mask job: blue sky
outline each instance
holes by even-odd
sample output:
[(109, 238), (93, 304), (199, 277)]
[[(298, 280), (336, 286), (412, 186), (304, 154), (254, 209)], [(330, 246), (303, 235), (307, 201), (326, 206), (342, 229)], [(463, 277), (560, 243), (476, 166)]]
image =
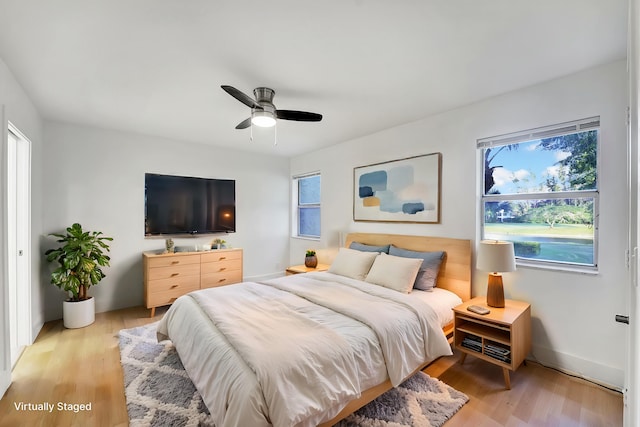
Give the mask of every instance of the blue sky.
[(518, 144), (517, 149), (503, 149), (491, 162), (490, 166), (503, 166), (495, 169), (493, 175), (495, 183), (495, 188), (499, 190), (501, 194), (548, 191), (543, 185), (548, 176), (557, 176), (563, 171), (557, 162), (572, 154), (567, 152), (542, 150), (539, 146), (541, 140), (535, 140)]

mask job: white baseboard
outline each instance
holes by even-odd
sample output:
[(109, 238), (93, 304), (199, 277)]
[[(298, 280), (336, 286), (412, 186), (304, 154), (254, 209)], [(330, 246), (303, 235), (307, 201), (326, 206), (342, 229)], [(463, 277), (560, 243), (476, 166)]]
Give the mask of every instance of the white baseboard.
[(11, 384), (11, 371), (6, 371), (2, 370), (4, 371), (0, 371), (0, 399), (3, 398), (5, 393)]
[(615, 390), (622, 392), (624, 388), (624, 381), (625, 375), (623, 370), (584, 359), (571, 355), (565, 353), (561, 353), (549, 348), (534, 345), (529, 359), (540, 364), (553, 368), (570, 375), (585, 379)]
[(38, 336), (44, 325), (44, 322), (40, 321), (37, 324), (33, 325), (31, 333), (31, 341), (29, 345), (33, 344)]

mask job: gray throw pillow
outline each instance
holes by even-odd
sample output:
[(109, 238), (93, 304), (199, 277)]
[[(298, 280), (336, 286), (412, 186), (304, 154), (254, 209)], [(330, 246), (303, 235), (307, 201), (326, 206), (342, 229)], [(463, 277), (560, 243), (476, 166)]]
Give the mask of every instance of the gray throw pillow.
[(440, 267), (445, 254), (443, 251), (426, 252), (412, 251), (391, 246), (389, 250), (389, 255), (410, 258), (417, 258), (424, 259), (417, 276), (413, 288), (426, 291), (432, 291), (437, 284), (437, 279)]
[(390, 245), (377, 246), (364, 244), (357, 242), (352, 242), (349, 246), (350, 249), (366, 252), (377, 252), (382, 253), (389, 254)]

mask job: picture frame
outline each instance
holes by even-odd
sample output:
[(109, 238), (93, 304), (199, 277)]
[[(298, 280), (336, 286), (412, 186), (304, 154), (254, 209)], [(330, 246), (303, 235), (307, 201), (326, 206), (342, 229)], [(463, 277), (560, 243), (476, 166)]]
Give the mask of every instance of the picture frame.
[(353, 221), (416, 223), (440, 223), (441, 199), (441, 174), (442, 154), (438, 152), (356, 167), (354, 168)]

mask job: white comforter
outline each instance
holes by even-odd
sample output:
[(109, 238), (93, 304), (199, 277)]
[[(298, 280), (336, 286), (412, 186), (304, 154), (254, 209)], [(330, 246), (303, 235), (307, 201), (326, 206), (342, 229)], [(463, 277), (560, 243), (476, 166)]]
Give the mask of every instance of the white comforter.
[(158, 325), (159, 338), (170, 337), (174, 342), (185, 367), (213, 416), (218, 427), (246, 425), (259, 426), (311, 426), (332, 418), (349, 401), (359, 396), (360, 392), (389, 378), (396, 386), (421, 365), (451, 351), (431, 308), (420, 301), (389, 289), (327, 273), (312, 273), (284, 277), (261, 283), (246, 283), (195, 292), (177, 300)]

